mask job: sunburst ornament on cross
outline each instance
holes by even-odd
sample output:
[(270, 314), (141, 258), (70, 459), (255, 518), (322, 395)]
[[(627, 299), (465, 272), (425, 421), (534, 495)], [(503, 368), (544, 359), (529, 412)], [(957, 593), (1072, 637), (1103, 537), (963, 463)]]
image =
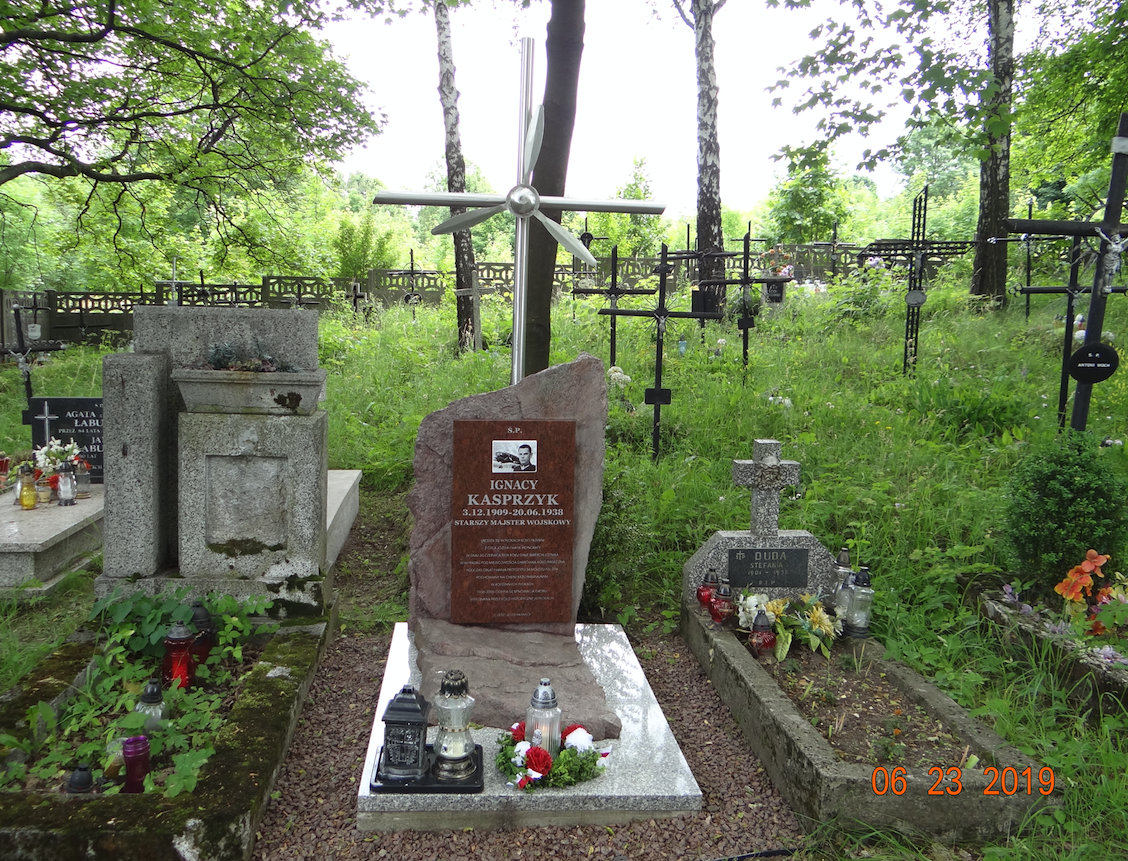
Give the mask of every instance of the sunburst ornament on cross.
[(600, 212), (647, 215), (664, 213), (665, 205), (645, 200), (585, 200), (554, 196), (540, 196), (531, 184), (543, 137), (544, 119), (543, 106), (532, 107), (533, 41), (530, 37), (521, 39), (521, 70), (518, 133), (518, 182), (506, 195), (444, 192), (420, 193), (383, 191), (376, 194), (373, 204), (388, 204), (461, 207), (472, 210), (449, 218), (432, 229), (432, 234), (447, 234), (470, 228), (497, 214), (508, 212), (515, 217), (513, 320), (511, 385), (523, 378), (525, 350), (528, 262), (528, 218), (533, 217), (540, 221), (554, 238), (574, 255), (594, 267), (596, 259), (576, 236), (541, 212), (540, 206), (569, 211)]

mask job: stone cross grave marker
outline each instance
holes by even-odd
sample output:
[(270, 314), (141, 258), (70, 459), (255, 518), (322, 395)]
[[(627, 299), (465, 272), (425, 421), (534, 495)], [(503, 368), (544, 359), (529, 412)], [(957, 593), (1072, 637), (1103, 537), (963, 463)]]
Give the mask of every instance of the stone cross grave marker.
[(746, 531), (721, 531), (714, 534), (683, 567), (683, 601), (691, 608), (698, 607), (694, 591), (711, 568), (729, 581), (735, 593), (746, 591), (768, 594), (769, 599), (797, 596), (800, 592), (828, 596), (839, 584), (834, 574), (832, 554), (810, 533), (803, 530), (782, 530), (778, 527), (780, 490), (799, 483), (800, 463), (780, 459), (781, 443), (770, 439), (758, 439), (754, 441), (752, 460), (734, 460), (732, 473), (735, 485), (752, 487), (750, 529)]
[(754, 440), (753, 460), (733, 460), (732, 474), (735, 485), (752, 487), (751, 502), (751, 519), (750, 530), (753, 535), (767, 539), (776, 539), (779, 534), (778, 522), (780, 493), (784, 487), (798, 485), (800, 476), (800, 464), (795, 461), (780, 460), (781, 444), (774, 440)]

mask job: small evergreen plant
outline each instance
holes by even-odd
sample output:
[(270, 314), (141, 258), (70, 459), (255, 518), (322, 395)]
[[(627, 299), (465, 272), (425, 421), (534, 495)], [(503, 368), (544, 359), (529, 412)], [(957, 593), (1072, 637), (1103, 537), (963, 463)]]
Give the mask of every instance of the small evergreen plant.
[(1097, 441), (1089, 434), (1071, 431), (1058, 438), (1035, 448), (1019, 463), (1008, 485), (1004, 528), (1016, 558), (1042, 594), (1049, 595), (1066, 571), (1091, 548), (1119, 559), (1128, 518), (1125, 502), (1126, 482), (1101, 458)]

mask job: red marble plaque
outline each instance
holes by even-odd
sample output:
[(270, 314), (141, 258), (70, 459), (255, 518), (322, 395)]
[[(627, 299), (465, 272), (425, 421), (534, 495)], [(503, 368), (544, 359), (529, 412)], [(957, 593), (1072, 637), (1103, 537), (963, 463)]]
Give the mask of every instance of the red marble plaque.
[(536, 420), (532, 421), (454, 421), (452, 508), (451, 622), (463, 624), (574, 622), (572, 603), (573, 523), (575, 468), (575, 421)]

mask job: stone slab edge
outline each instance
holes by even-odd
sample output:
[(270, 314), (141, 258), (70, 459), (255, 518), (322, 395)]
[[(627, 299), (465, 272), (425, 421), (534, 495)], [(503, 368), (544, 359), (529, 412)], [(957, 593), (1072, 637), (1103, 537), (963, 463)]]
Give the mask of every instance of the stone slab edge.
[(359, 510), (359, 486), (362, 475), (362, 470), (329, 470), (327, 474), (327, 482), (325, 558), (321, 566), (323, 572), (332, 569), (346, 541)]
[[(875, 660), (875, 670), (891, 676), (902, 690), (928, 712), (957, 731), (981, 761), (975, 768), (962, 770), (963, 790), (956, 796), (937, 797), (926, 794), (937, 778), (924, 767), (906, 769), (906, 790), (902, 796), (875, 793), (872, 786), (873, 767), (841, 762), (821, 734), (805, 719), (731, 631), (717, 628), (706, 616), (682, 602), (681, 633), (775, 785), (798, 816), (817, 822), (833, 822), (838, 828), (887, 828), (908, 834), (925, 834), (946, 843), (991, 841), (1012, 836), (1033, 811), (1062, 805), (1062, 792), (1056, 785), (1052, 796), (983, 796), (991, 780), (982, 773), (985, 766), (1040, 769), (1040, 765), (1005, 743), (996, 734), (974, 721), (961, 707), (913, 671), (890, 662)], [(958, 763), (934, 763), (946, 769)]]
[[(335, 615), (321, 624), (283, 629), (271, 641), (251, 675), (263, 678), (284, 653), (290, 637), (316, 637), (313, 660), (287, 668), (290, 672), (268, 679), (278, 695), (289, 694), (289, 706), (257, 745), (249, 747), (229, 724), (217, 739), (215, 755), (203, 769), (195, 792), (170, 799), (154, 795), (132, 796), (59, 796), (49, 808), (42, 803), (45, 794), (30, 796), (31, 804), (18, 804), (9, 799), (0, 808), (0, 858), (18, 858), (22, 861), (51, 861), (72, 857), (112, 857), (118, 861), (241, 861), (251, 858), (256, 831), (289, 747), (318, 665), (336, 629)], [(152, 841), (153, 820), (184, 819), (183, 831)], [(30, 821), (40, 821), (39, 827), (26, 824)]]

